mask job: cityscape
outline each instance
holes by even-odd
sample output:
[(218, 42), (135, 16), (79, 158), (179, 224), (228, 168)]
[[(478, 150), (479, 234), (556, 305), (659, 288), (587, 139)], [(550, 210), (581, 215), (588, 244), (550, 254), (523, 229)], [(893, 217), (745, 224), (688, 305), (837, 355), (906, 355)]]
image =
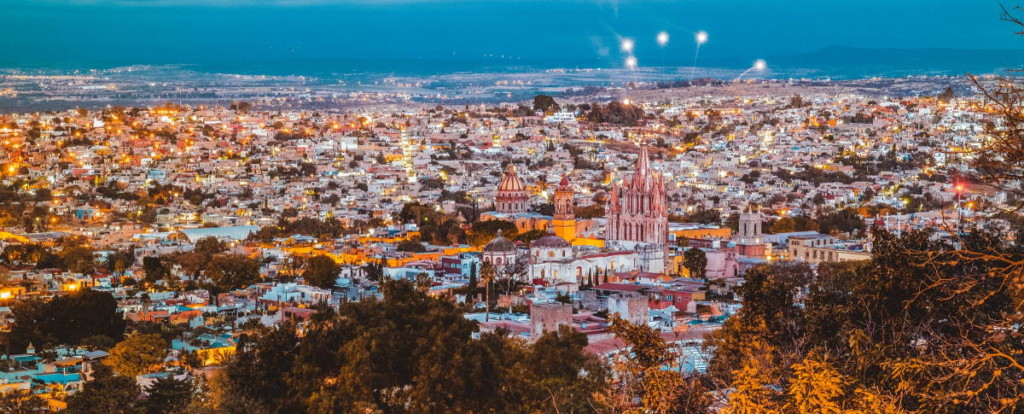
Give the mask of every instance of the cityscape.
[[(847, 40), (815, 22), (794, 28), (785, 13), (805, 14), (806, 1), (773, 9), (732, 0), (738, 21), (779, 15), (758, 38), (737, 46), (719, 43), (739, 36), (712, 19), (705, 30), (660, 16), (691, 7), (696, 15), (729, 7), (655, 2), (498, 0), (489, 6), (458, 0), (205, 2), (185, 0), (14, 1), (10, 9), (19, 22), (0, 35), (12, 42), (0, 70), (0, 413), (138, 413), (1024, 413), (1024, 81), (1019, 76), (1024, 10), (1008, 5), (937, 1), (927, 16), (905, 17), (912, 30), (885, 27), (899, 19), (880, 16), (853, 34), (866, 44), (834, 46)], [(294, 33), (252, 33), (221, 61), (201, 56), (195, 31), (209, 29), (210, 45), (236, 38), (234, 28), (277, 15), (283, 20), (303, 16)], [(125, 27), (82, 27), (82, 51), (55, 37), (85, 16), (128, 26), (178, 20), (183, 27), (124, 38)], [(443, 21), (478, 18), (496, 13), (493, 30), (467, 21), (479, 38), (446, 28), (411, 36), (374, 35), (379, 25), (418, 31), (419, 15)], [(496, 35), (522, 25), (524, 42), (550, 38), (541, 51), (509, 46)], [(822, 5), (845, 24), (865, 18), (840, 6)], [(963, 20), (963, 37), (992, 45), (978, 50), (950, 40)], [(342, 14), (345, 29), (303, 26)], [(940, 30), (930, 43), (908, 43), (915, 31)], [(754, 48), (753, 42), (807, 38), (805, 43)], [(557, 52), (558, 43), (590, 45), (584, 52)]]

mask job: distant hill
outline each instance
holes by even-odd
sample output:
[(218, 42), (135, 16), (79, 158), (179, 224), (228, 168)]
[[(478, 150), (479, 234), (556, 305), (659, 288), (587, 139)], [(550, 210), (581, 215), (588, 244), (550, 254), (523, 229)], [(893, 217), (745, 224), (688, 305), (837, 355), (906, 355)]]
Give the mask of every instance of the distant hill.
[(985, 74), (1003, 72), (1007, 69), (1018, 69), (1024, 67), (1024, 50), (948, 49), (878, 49), (841, 46), (830, 46), (814, 52), (787, 56), (774, 57), (768, 62), (772, 67), (783, 69), (807, 69), (819, 75), (827, 75), (845, 78), (851, 78), (877, 76), (897, 76), (939, 74), (955, 75), (967, 73)]

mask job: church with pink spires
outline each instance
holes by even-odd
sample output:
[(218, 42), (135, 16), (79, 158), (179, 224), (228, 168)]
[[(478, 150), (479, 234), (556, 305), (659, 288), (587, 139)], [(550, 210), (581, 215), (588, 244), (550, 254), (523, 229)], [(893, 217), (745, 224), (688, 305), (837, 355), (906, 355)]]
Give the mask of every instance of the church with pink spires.
[[(498, 186), (494, 204), (495, 212), (482, 214), (482, 220), (511, 220), (521, 232), (537, 229), (547, 229), (549, 234), (531, 242), (526, 260), (528, 280), (550, 280), (579, 283), (586, 277), (602, 273), (639, 271), (659, 274), (667, 271), (668, 209), (664, 175), (651, 167), (648, 150), (641, 147), (635, 170), (618, 183), (614, 183), (607, 201), (603, 243), (600, 239), (599, 220), (577, 220), (573, 211), (575, 194), (568, 176), (563, 176), (554, 193), (554, 215), (548, 216), (528, 212), (530, 194), (511, 163)], [(485, 248), (485, 253), (492, 254), (495, 246), (504, 246), (502, 252), (515, 255), (518, 248), (499, 236)]]
[(612, 248), (636, 250), (639, 256), (640, 264), (644, 271), (653, 272), (663, 272), (665, 268), (666, 245), (668, 240), (668, 210), (664, 176), (651, 167), (647, 147), (641, 147), (635, 171), (620, 182), (612, 185), (606, 209), (605, 237), (607, 245)]

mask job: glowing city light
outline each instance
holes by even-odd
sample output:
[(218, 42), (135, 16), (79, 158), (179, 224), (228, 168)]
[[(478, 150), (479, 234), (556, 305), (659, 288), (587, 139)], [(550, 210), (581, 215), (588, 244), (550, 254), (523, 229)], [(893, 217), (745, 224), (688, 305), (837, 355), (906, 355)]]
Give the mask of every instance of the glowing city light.
[(707, 32), (702, 30), (695, 34), (695, 39), (696, 45), (693, 65), (696, 69), (700, 50), (702, 45), (707, 42), (708, 38)]
[(662, 31), (657, 34), (656, 40), (659, 46), (665, 47), (664, 46), (668, 43), (670, 38), (668, 33), (666, 31)]
[(745, 75), (752, 71), (763, 71), (767, 69), (767, 64), (763, 59), (759, 59), (754, 62), (753, 66), (747, 69), (738, 75), (733, 81), (738, 81)]
[(695, 39), (698, 46), (702, 45), (708, 41), (708, 33), (705, 31), (700, 31), (695, 35)]
[(620, 44), (620, 49), (624, 52), (628, 53), (632, 53), (634, 49), (635, 44), (633, 40), (634, 39), (627, 38), (623, 38)]
[(630, 56), (625, 59), (625, 66), (630, 69), (634, 69), (636, 68), (638, 63), (636, 58), (632, 56)]

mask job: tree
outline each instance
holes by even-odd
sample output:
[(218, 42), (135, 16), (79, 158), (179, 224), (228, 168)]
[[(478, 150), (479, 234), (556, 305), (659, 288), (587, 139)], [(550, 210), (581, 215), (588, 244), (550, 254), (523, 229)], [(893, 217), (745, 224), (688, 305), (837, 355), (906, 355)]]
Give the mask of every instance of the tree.
[(227, 250), (227, 246), (224, 242), (213, 236), (209, 236), (197, 240), (192, 251), (207, 257), (211, 257)]
[(451, 302), (427, 296), (407, 280), (382, 282), (383, 301), (370, 300), (343, 304), (336, 314), (326, 310), (304, 326), (303, 334), (298, 336), (295, 325), (287, 324), (240, 337), (235, 358), (227, 365), (223, 391), (210, 392), (217, 397), (201, 397), (203, 401), (216, 400), (226, 411), (269, 412), (587, 412), (602, 407), (592, 397), (607, 385), (607, 371), (598, 359), (585, 351), (586, 337), (569, 329), (543, 335), (534, 345), (507, 338), (504, 333), (484, 333), (475, 338), (476, 324), (467, 320)]
[(791, 400), (789, 409), (797, 414), (839, 414), (845, 412), (841, 399), (845, 396), (843, 376), (832, 367), (826, 358), (820, 358), (813, 356), (809, 356), (801, 362), (793, 365), (793, 380), (790, 384), (788, 393)]
[(471, 265), (469, 278), (467, 286), (467, 296), (470, 298), (471, 304), (475, 304), (478, 279), (477, 281), (477, 270), (478, 262), (473, 262)]
[(415, 252), (413, 253), (425, 252), (427, 251), (426, 247), (418, 240), (413, 240), (403, 240), (396, 244), (396, 250), (406, 252)]
[(144, 280), (148, 282), (153, 283), (166, 278), (170, 275), (170, 271), (165, 267), (161, 258), (157, 257), (148, 256), (143, 258), (143, 262)]
[(796, 231), (796, 223), (793, 218), (787, 217), (782, 217), (773, 223), (770, 228), (770, 232), (774, 234), (787, 233)]
[(135, 257), (131, 249), (126, 249), (113, 252), (106, 257), (105, 264), (107, 270), (113, 272), (117, 276), (121, 275), (128, 268), (135, 264)]
[(112, 348), (106, 362), (117, 374), (122, 376), (133, 377), (150, 372), (156, 366), (161, 364), (167, 353), (168, 343), (158, 334), (137, 334), (129, 337)]
[(94, 365), (93, 379), (85, 383), (82, 391), (68, 399), (68, 406), (64, 413), (71, 414), (92, 414), (96, 413), (115, 414), (138, 414), (143, 411), (135, 404), (140, 394), (140, 390), (134, 378), (114, 375), (113, 371), (101, 363)]
[(555, 112), (559, 110), (559, 106), (552, 96), (544, 95), (536, 95), (533, 101), (533, 109), (539, 111), (545, 112), (546, 113), (551, 112)]
[(382, 281), (384, 277), (384, 268), (386, 267), (387, 263), (385, 259), (382, 258), (376, 261), (372, 260), (367, 261), (365, 265), (362, 268), (366, 275), (368, 279), (375, 282)]
[(144, 389), (147, 396), (140, 404), (141, 408), (148, 414), (167, 414), (185, 412), (190, 403), (195, 392), (195, 386), (191, 380), (187, 378), (179, 380), (171, 376), (159, 378)]
[(65, 249), (60, 253), (64, 264), (68, 271), (76, 273), (90, 274), (94, 271), (96, 263), (94, 250), (90, 248), (82, 246), (78, 246)]
[(69, 295), (55, 297), (49, 301), (37, 300), (29, 300), (17, 302), (12, 305), (13, 322), (10, 333), (5, 337), (10, 352), (23, 352), (29, 343), (42, 348), (63, 344), (78, 345), (86, 338), (102, 335), (117, 341), (124, 337), (125, 321), (122, 314), (118, 309), (117, 302), (110, 293), (85, 289)]
[(48, 406), (45, 400), (27, 391), (25, 392), (15, 390), (0, 394), (0, 414), (30, 414), (44, 412), (48, 412)]
[(638, 325), (622, 319), (616, 313), (609, 318), (609, 331), (628, 346), (630, 350), (614, 360), (613, 367), (620, 380), (616, 386), (608, 389), (600, 400), (614, 411), (663, 413), (708, 413), (711, 402), (710, 397), (699, 383), (699, 379), (686, 377), (677, 369), (678, 353), (670, 347), (661, 336), (659, 331), (644, 325)]
[(720, 225), (721, 223), (721, 212), (718, 210), (701, 208), (685, 216), (684, 219), (687, 222)]
[(947, 87), (943, 92), (939, 94), (936, 98), (939, 102), (944, 103), (948, 103), (955, 97), (952, 87)]
[(469, 232), (469, 242), (476, 246), (481, 246), (485, 245), (497, 237), (499, 230), (504, 238), (515, 238), (518, 232), (517, 228), (514, 223), (508, 221), (498, 220), (490, 220), (473, 223)]
[(699, 248), (690, 248), (684, 252), (683, 263), (684, 267), (689, 270), (691, 278), (699, 279), (703, 279), (706, 277), (707, 259), (705, 252)]
[(256, 283), (259, 279), (259, 264), (254, 260), (244, 255), (238, 254), (220, 254), (213, 257), (207, 266), (205, 273), (208, 278), (221, 290), (227, 290), (243, 288)]
[(306, 260), (306, 264), (303, 273), (303, 278), (307, 284), (324, 289), (332, 289), (335, 285), (341, 270), (340, 266), (330, 257), (323, 255), (316, 255)]

